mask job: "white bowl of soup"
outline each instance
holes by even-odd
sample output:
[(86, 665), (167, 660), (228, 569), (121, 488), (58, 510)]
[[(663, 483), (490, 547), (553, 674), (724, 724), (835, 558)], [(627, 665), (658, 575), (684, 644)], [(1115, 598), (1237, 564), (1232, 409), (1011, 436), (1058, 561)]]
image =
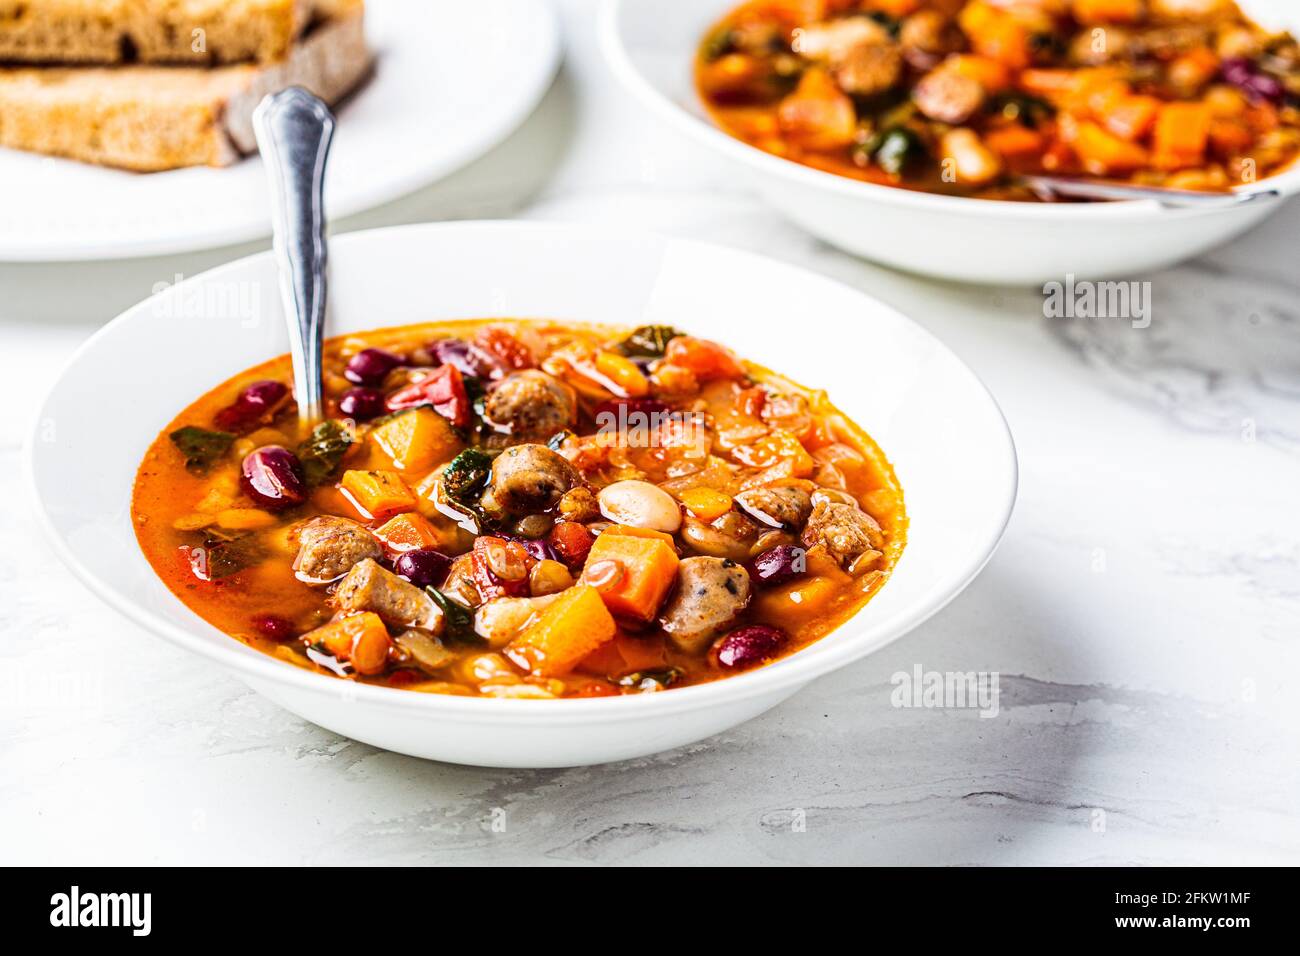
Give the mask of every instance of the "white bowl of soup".
[[(534, 224), (474, 223), (407, 227), (346, 235), (332, 241), (325, 412), (333, 430), (298, 426), (273, 260), (267, 253), (240, 260), (169, 289), (118, 317), (79, 350), (43, 404), (28, 449), (38, 510), (61, 557), (97, 594), (144, 629), (191, 650), (306, 719), (363, 742), (417, 756), (485, 766), (566, 766), (635, 757), (699, 740), (771, 708), (818, 676), (850, 663), (916, 627), (963, 589), (993, 553), (1016, 494), (1015, 448), (997, 405), (970, 370), (929, 334), (882, 303), (812, 273), (749, 254), (685, 240)], [(68, 480), (94, 460), (95, 481)]]
[[(1147, 22), (1147, 5), (1066, 0), (1021, 5), (957, 0), (758, 0), (738, 28), (735, 0), (674, 0), (653, 4), (612, 0), (602, 9), (601, 43), (610, 65), (636, 99), (724, 160), (769, 203), (812, 233), (850, 252), (891, 266), (936, 277), (988, 284), (1040, 284), (1073, 275), (1095, 278), (1146, 273), (1197, 255), (1253, 227), (1300, 189), (1300, 173), (1293, 162), (1300, 139), (1300, 59), (1292, 41), (1265, 32), (1300, 28), (1300, 12), (1283, 0), (1254, 0), (1241, 5), (1260, 29), (1243, 29), (1230, 5), (1213, 0), (1162, 0), (1186, 13), (1184, 21)], [(1041, 202), (1016, 177), (1029, 171), (1229, 194), (1278, 193), (1215, 208), (1176, 208), (1150, 200)], [(1072, 19), (1076, 7), (1135, 11), (1135, 22)], [(912, 24), (936, 14), (929, 38)], [(1009, 30), (1020, 44), (1016, 53), (1002, 54)]]

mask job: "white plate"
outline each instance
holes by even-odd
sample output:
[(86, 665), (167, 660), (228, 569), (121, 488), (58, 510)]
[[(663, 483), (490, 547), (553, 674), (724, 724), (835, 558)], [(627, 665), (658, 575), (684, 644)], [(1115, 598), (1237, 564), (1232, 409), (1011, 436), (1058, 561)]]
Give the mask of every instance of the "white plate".
[(165, 588), (137, 547), (128, 510), (134, 474), (148, 446), (177, 411), (225, 378), (288, 349), (270, 254), (249, 257), (179, 284), (117, 317), (79, 350), (42, 404), (28, 444), (28, 465), (40, 516), (63, 560), (94, 592), (141, 626), (222, 666), (295, 713), (347, 736), (407, 754), (471, 764), (538, 767), (594, 763), (648, 754), (707, 737), (769, 709), (812, 679), (870, 653), (924, 621), (963, 589), (988, 560), (1006, 525), (1015, 499), (1017, 467), (1012, 440), (998, 407), (973, 373), (934, 337), (892, 309), (837, 282), (774, 260), (699, 242), (542, 224), (452, 223), (346, 234), (331, 243), (332, 334), (430, 320), (504, 315), (629, 324), (661, 321), (737, 346), (744, 355), (812, 386), (826, 387), (833, 401), (874, 435), (897, 469), (910, 519), (909, 543), (892, 578), (862, 611), (832, 635), (782, 661), (720, 682), (640, 696), (584, 700), (530, 701), (448, 697), (356, 684), (310, 673), (250, 649), (204, 622)]
[[(1244, 206), (1203, 210), (1165, 208), (1151, 201), (1074, 204), (1036, 204), (943, 196), (853, 180), (789, 161), (751, 146), (723, 132), (707, 116), (693, 84), (693, 62), (701, 37), (740, 0), (604, 0), (600, 29), (601, 50), (622, 82), (641, 102), (730, 163), (736, 178), (749, 183), (767, 202), (813, 234), (852, 253), (899, 268), (937, 277), (980, 283), (1038, 285), (1073, 274), (1093, 279), (1146, 273), (1192, 257), (1248, 229), (1278, 209), (1283, 202), (1260, 200)], [(1259, 21), (1273, 28), (1300, 28), (1296, 0), (1246, 0), (1241, 6)], [(1287, 196), (1300, 192), (1299, 166), (1242, 190), (1277, 189)]]
[[(366, 30), (377, 58), (374, 76), (341, 107), (327, 175), (327, 215), (333, 220), (387, 202), (447, 175), (497, 145), (529, 115), (553, 79), (561, 51), (558, 26), (549, 0), (368, 0)], [(256, 239), (270, 234), (265, 174), (256, 156), (224, 169), (194, 168), (158, 173), (138, 174), (0, 148), (0, 261), (61, 261), (123, 258), (184, 252)]]

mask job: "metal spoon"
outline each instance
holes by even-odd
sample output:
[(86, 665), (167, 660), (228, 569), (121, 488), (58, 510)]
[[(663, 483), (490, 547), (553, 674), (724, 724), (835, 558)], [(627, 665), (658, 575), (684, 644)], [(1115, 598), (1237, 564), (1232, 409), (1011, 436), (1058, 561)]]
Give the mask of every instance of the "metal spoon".
[(1055, 196), (1092, 199), (1133, 200), (1149, 199), (1170, 207), (1195, 208), (1223, 207), (1240, 205), (1263, 199), (1275, 199), (1281, 195), (1277, 190), (1270, 189), (1236, 193), (1215, 193), (1153, 187), (1076, 178), (1041, 175), (1021, 175), (1018, 180), (1044, 199)]
[(267, 170), (272, 203), (273, 247), (279, 271), (284, 316), (288, 326), (296, 398), (301, 423), (310, 426), (323, 417), (322, 380), (322, 355), (327, 293), (327, 252), (323, 198), (324, 172), (337, 120), (324, 102), (302, 88), (292, 87), (264, 98), (253, 113), (255, 136)]

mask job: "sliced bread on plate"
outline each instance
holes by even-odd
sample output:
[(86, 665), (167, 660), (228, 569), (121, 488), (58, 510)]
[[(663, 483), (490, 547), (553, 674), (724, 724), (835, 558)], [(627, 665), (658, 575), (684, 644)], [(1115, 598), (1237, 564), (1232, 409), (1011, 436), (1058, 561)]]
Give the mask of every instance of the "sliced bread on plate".
[(244, 64), (211, 68), (153, 66), (0, 68), (0, 145), (137, 171), (157, 171), (197, 165), (226, 166), (255, 149), (251, 113), (265, 95), (297, 84), (333, 104), (357, 86), (370, 70), (371, 55), (366, 45), (360, 4), (348, 4), (342, 16), (313, 25), (282, 61), (267, 65)]

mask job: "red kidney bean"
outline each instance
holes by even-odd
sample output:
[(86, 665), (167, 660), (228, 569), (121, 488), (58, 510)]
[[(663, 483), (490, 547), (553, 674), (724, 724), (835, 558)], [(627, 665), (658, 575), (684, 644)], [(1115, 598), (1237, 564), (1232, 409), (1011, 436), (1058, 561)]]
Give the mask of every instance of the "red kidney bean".
[(343, 373), (345, 378), (356, 384), (374, 386), (382, 384), (388, 373), (403, 363), (403, 358), (393, 353), (377, 348), (367, 348), (354, 355), (348, 362)]
[(393, 569), (398, 576), (419, 587), (438, 586), (445, 580), (452, 561), (450, 557), (434, 549), (426, 548), (404, 552), (394, 560)]
[(1232, 57), (1224, 60), (1221, 65), (1221, 75), (1226, 82), (1244, 92), (1253, 103), (1265, 100), (1277, 104), (1281, 103), (1285, 96), (1285, 88), (1277, 78), (1261, 71), (1253, 61), (1242, 57)]
[(258, 448), (246, 456), (242, 464), (241, 488), (258, 506), (270, 511), (279, 511), (302, 504), (306, 500), (307, 490), (300, 461), (294, 454), (281, 446), (270, 445)]
[(289, 396), (289, 387), (282, 382), (271, 380), (263, 380), (252, 384), (244, 389), (234, 403), (217, 413), (216, 422), (218, 427), (228, 431), (239, 432), (248, 431), (270, 418)]
[(775, 656), (787, 642), (788, 637), (782, 630), (768, 625), (750, 625), (733, 631), (719, 641), (715, 651), (718, 664), (724, 669), (737, 670), (754, 666)]
[(262, 614), (253, 618), (252, 623), (255, 630), (268, 639), (280, 642), (284, 642), (292, 639), (297, 635), (293, 624), (289, 620), (274, 614)]
[(503, 377), (504, 371), (501, 363), (493, 356), (476, 346), (456, 338), (446, 338), (431, 343), (429, 349), (439, 364), (451, 365), (465, 375), (491, 380)]
[(784, 583), (798, 576), (806, 571), (806, 552), (802, 548), (792, 545), (780, 545), (761, 553), (752, 559), (748, 567), (751, 579), (759, 585), (772, 586)]
[(340, 413), (357, 421), (368, 421), (387, 412), (384, 393), (377, 388), (357, 387), (348, 390), (340, 397), (338, 405)]

